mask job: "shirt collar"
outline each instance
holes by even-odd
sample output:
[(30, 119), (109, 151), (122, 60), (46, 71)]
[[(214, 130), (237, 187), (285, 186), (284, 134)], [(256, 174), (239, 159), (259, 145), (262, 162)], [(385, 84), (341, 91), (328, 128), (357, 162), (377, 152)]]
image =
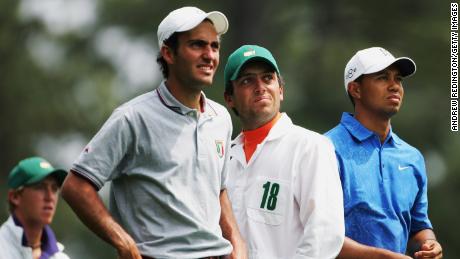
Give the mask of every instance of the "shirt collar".
[[(156, 90), (160, 99), (161, 103), (171, 110), (177, 113), (182, 115), (186, 115), (192, 112), (197, 112), (197, 110), (188, 107), (184, 105), (175, 98), (171, 93), (166, 86), (165, 81), (162, 81), (160, 85)], [(208, 102), (204, 92), (201, 92), (201, 97), (200, 102), (202, 109), (201, 113), (204, 115), (213, 116), (217, 115), (216, 111)]]
[[(264, 125), (256, 129), (252, 130), (243, 130), (243, 133), (246, 141), (255, 142), (259, 142), (264, 139), (268, 134), (272, 128), (280, 118), (282, 114), (278, 113), (274, 118)], [(256, 141), (259, 140), (261, 140), (260, 141)]]
[[(40, 257), (40, 259), (46, 259), (52, 257), (55, 253), (59, 252), (59, 249), (57, 245), (57, 240), (54, 233), (49, 225), (45, 225), (43, 229), (41, 240), (41, 247), (42, 253)], [(15, 225), (23, 229), (23, 226), (19, 219), (16, 217), (14, 213), (13, 212), (12, 217), (15, 224)], [(22, 238), (21, 242), (23, 246), (27, 247), (28, 242), (24, 231), (23, 230)]]
[[(281, 113), (281, 116), (272, 127), (269, 132), (265, 139), (261, 142), (269, 141), (278, 138), (287, 133), (289, 129), (293, 124), (291, 120), (286, 113)], [(233, 145), (242, 145), (243, 143), (244, 138), (244, 134), (240, 133), (233, 141)]]
[(388, 143), (391, 143), (399, 145), (402, 144), (402, 140), (393, 132), (391, 127), (390, 126), (390, 130), (387, 140)]
[[(340, 122), (349, 132), (352, 135), (361, 142), (375, 135), (375, 133), (368, 129), (364, 126), (357, 120), (354, 117), (351, 113), (345, 112), (342, 115), (341, 122)], [(384, 143), (395, 144), (400, 144), (400, 139), (393, 132), (391, 127), (390, 125), (390, 130), (388, 135)]]
[(50, 226), (46, 225), (44, 228), (42, 236), (42, 254), (39, 259), (44, 259), (52, 257), (55, 253), (59, 252), (59, 249), (57, 245), (57, 241), (55, 235)]
[(281, 113), (281, 116), (272, 128), (266, 138), (267, 141), (273, 140), (278, 138), (286, 134), (293, 124), (291, 120), (286, 113)]

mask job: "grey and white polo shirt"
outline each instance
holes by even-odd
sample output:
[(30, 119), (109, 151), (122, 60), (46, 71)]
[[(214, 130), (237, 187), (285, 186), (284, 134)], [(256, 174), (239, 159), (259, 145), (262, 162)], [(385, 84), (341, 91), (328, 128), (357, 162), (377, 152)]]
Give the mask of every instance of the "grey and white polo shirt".
[(107, 181), (112, 181), (110, 196), (110, 209), (114, 217), (135, 240), (142, 254), (148, 256), (158, 258), (196, 258), (229, 254), (232, 246), (222, 235), (219, 224), (220, 212), (219, 194), (225, 188), (226, 170), (232, 127), (230, 115), (223, 106), (202, 96), (204, 110), (200, 113), (183, 105), (172, 96), (163, 82), (156, 90), (137, 97), (117, 108), (74, 163), (72, 170), (91, 181), (97, 188), (101, 188)]

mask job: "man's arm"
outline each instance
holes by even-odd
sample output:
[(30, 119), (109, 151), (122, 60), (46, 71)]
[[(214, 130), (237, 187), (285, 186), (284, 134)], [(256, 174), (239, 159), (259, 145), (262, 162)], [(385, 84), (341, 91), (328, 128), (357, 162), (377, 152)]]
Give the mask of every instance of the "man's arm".
[(357, 242), (347, 237), (345, 237), (344, 243), (342, 248), (337, 258), (342, 259), (364, 259), (373, 258), (377, 259), (381, 258), (390, 259), (410, 259), (411, 257), (401, 254), (393, 252), (389, 250), (364, 245)]
[(141, 257), (135, 242), (130, 235), (126, 233), (122, 227), (112, 218), (99, 196), (96, 190), (89, 181), (77, 175), (71, 171), (68, 175), (63, 185), (61, 193), (63, 198), (70, 206), (80, 219), (87, 227), (101, 238), (116, 248), (120, 259), (130, 258), (141, 259)]
[(230, 241), (233, 247), (233, 250), (230, 256), (231, 259), (247, 259), (248, 257), (246, 245), (239, 231), (231, 206), (227, 193), (227, 189), (223, 189), (220, 194), (220, 199), (221, 211), (220, 224), (224, 238)]
[[(298, 171), (295, 175), (293, 189), (294, 197), (299, 207), (299, 218), (301, 222), (303, 234), (297, 244), (296, 253), (293, 258), (335, 258), (339, 252), (343, 244), (345, 229), (342, 191), (334, 149), (332, 143), (325, 138), (318, 138), (314, 144), (307, 143), (302, 144), (305, 148), (298, 159), (299, 163), (296, 167)], [(301, 141), (310, 141), (308, 137)]]
[[(411, 225), (412, 229), (416, 229), (415, 231), (411, 230), (411, 236), (408, 243), (408, 252), (416, 258), (442, 258), (442, 247), (437, 241), (434, 233), (431, 228), (431, 224), (428, 218), (427, 180), (426, 171), (424, 159), (421, 153), (419, 151), (418, 169), (422, 182), (418, 184), (423, 186), (417, 195), (417, 197), (411, 210)], [(423, 230), (416, 231), (420, 229)]]
[(442, 253), (442, 248), (439, 242), (437, 242), (434, 232), (430, 229), (425, 229), (416, 233), (410, 238), (409, 243), (409, 247), (415, 248), (414, 251), (416, 251), (413, 256), (416, 258), (432, 258), (437, 259), (442, 258), (443, 254)]

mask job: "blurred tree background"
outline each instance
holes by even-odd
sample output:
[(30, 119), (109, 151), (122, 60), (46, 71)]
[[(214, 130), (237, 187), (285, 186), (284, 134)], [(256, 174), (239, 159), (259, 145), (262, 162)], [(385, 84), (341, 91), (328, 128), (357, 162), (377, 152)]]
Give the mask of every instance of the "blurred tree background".
[[(206, 91), (208, 97), (223, 103), (223, 69), (229, 53), (243, 44), (257, 44), (269, 48), (276, 57), (287, 83), (283, 108), (297, 124), (323, 133), (337, 124), (343, 111), (353, 111), (343, 88), (343, 72), (345, 64), (357, 50), (372, 46), (382, 46), (397, 56), (410, 56), (417, 64), (417, 74), (405, 80), (405, 101), (402, 111), (392, 121), (393, 128), (403, 139), (420, 149), (425, 156), (428, 171), (430, 215), (438, 237), (445, 250), (445, 258), (460, 258), (460, 239), (454, 235), (460, 230), (458, 222), (460, 207), (456, 201), (460, 196), (460, 134), (450, 132), (450, 6), (448, 2), (427, 0), (387, 1), (292, 0), (288, 2), (271, 0), (246, 1), (238, 0), (225, 2), (205, 0), (200, 1), (116, 0), (17, 0), (19, 1), (0, 1), (0, 190), (4, 198), (0, 215), (1, 222), (7, 219), (6, 186), (7, 175), (18, 160), (34, 155), (44, 156), (57, 166), (68, 169), (88, 141), (97, 131), (115, 107), (135, 96), (154, 89), (162, 78), (155, 61), (158, 50), (156, 32), (159, 22), (172, 10), (185, 5), (194, 5), (206, 11), (219, 10), (226, 14), (230, 23), (229, 32), (223, 36), (221, 52), (221, 65), (216, 76), (214, 86)], [(65, 202), (61, 201), (53, 226), (71, 258), (116, 258), (116, 252), (83, 226)], [(108, 188), (103, 188), (100, 195), (106, 198)], [(239, 125), (235, 122), (235, 135), (239, 130)]]

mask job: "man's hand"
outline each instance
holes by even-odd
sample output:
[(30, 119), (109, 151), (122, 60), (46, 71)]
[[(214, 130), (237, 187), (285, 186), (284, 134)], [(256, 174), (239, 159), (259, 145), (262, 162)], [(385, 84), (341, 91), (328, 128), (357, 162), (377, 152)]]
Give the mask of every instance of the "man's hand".
[(141, 259), (141, 256), (132, 237), (114, 220), (103, 203), (94, 186), (86, 179), (71, 171), (64, 182), (61, 193), (63, 197), (81, 220), (90, 230), (117, 249), (119, 259)]
[(224, 238), (230, 241), (233, 247), (232, 253), (227, 257), (230, 259), (248, 259), (248, 253), (247, 248), (245, 242), (240, 233), (234, 216), (231, 207), (230, 200), (228, 199), (227, 190), (222, 190), (220, 195), (221, 215), (219, 224), (220, 224)]
[(128, 238), (130, 239), (125, 241), (129, 242), (121, 248), (117, 248), (118, 255), (118, 259), (142, 259), (142, 257), (136, 245), (136, 244), (132, 238)]
[(228, 259), (248, 259), (248, 253), (245, 242), (242, 239), (241, 242), (237, 242), (240, 244), (236, 244), (236, 241), (233, 245), (232, 243), (233, 247), (232, 253), (228, 256)]
[(438, 259), (442, 258), (442, 248), (440, 244), (436, 240), (432, 239), (429, 239), (424, 242), (420, 248), (420, 251), (416, 252), (413, 256), (417, 259), (422, 258), (429, 258)]

